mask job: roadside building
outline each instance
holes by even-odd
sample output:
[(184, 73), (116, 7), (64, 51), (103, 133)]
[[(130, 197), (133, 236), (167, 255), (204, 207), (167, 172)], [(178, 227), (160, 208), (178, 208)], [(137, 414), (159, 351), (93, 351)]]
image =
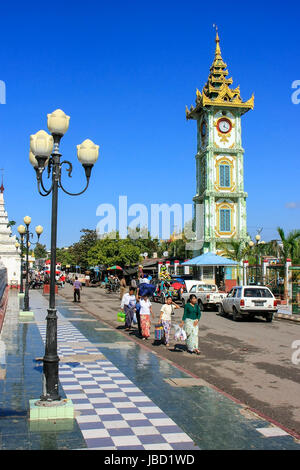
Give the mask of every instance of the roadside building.
[(215, 284), (219, 287), (224, 287), (227, 292), (234, 286), (240, 283), (241, 279), (240, 278), (241, 272), (239, 263), (211, 252), (209, 252), (194, 258), (182, 264), (193, 269), (194, 279), (198, 279), (208, 284)]
[(8, 215), (5, 210), (4, 195), (4, 188), (3, 181), (0, 190), (0, 260), (7, 269), (7, 282), (9, 286), (18, 286), (20, 283), (20, 274), (21, 264), (20, 251), (16, 247), (16, 237), (12, 235), (12, 231), (10, 226), (8, 226), (9, 222)]

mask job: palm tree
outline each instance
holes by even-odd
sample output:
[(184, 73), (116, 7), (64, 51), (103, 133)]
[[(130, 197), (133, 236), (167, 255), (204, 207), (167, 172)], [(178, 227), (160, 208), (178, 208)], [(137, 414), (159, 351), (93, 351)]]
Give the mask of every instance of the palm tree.
[(218, 244), (218, 248), (223, 251), (225, 257), (226, 257), (235, 261), (239, 262), (243, 260), (247, 251), (247, 247), (245, 246), (244, 242), (241, 241), (231, 240), (229, 244), (227, 243), (220, 243)]
[[(224, 256), (237, 262), (240, 264), (243, 259), (244, 259), (247, 252), (247, 247), (246, 247), (244, 242), (241, 241), (231, 240), (229, 244), (227, 243), (218, 243), (218, 248), (223, 251)], [(239, 286), (240, 282), (240, 266), (237, 266), (237, 283)]]
[(279, 258), (279, 255), (280, 247), (278, 243), (278, 240), (272, 240), (268, 242), (267, 242), (265, 246), (266, 248), (266, 255), (271, 256), (275, 256), (273, 257)]
[(11, 227), (17, 224), (16, 223), (16, 222), (12, 220), (13, 221), (9, 221), (7, 225), (7, 228)]
[(300, 230), (294, 230), (290, 231), (287, 235), (285, 235), (284, 230), (280, 227), (278, 227), (277, 230), (282, 242), (282, 248), (281, 250), (282, 256), (284, 263), (286, 262), (287, 258), (291, 258), (293, 262), (296, 257), (298, 250), (298, 242), (300, 238)]
[[(286, 236), (282, 228), (278, 227), (277, 230), (281, 239), (282, 244), (282, 248), (281, 250), (283, 263), (285, 264), (287, 259), (290, 258), (294, 261), (297, 254), (298, 248), (298, 244), (300, 237), (300, 230), (294, 230), (290, 231), (288, 235)], [(285, 298), (288, 298), (288, 277), (285, 270), (284, 280)]]

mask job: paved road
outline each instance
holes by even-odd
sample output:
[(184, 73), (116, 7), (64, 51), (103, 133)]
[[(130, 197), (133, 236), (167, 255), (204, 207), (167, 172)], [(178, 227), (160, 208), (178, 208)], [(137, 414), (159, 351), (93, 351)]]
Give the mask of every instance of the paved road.
[[(216, 312), (204, 312), (202, 316), (199, 337), (199, 346), (203, 355), (199, 357), (188, 354), (183, 343), (174, 351), (174, 341), (171, 341), (169, 349), (162, 345), (156, 346), (153, 341), (142, 342), (158, 354), (175, 363), (234, 397), (250, 407), (255, 409), (300, 435), (300, 365), (293, 365), (291, 358), (294, 351), (291, 347), (293, 341), (300, 340), (300, 325), (286, 320), (275, 320), (271, 323), (267, 323), (262, 319), (234, 322), (229, 318), (220, 317)], [(105, 294), (101, 288), (83, 288), (81, 306), (93, 315), (114, 327), (120, 329), (124, 328), (116, 320), (120, 300), (116, 294)], [(68, 285), (58, 292), (70, 300), (72, 296), (72, 287)], [(184, 310), (181, 308), (176, 311), (173, 322), (180, 322)], [(153, 309), (158, 320), (160, 308), (160, 304), (154, 304)], [(141, 342), (135, 331), (128, 335), (135, 341)]]

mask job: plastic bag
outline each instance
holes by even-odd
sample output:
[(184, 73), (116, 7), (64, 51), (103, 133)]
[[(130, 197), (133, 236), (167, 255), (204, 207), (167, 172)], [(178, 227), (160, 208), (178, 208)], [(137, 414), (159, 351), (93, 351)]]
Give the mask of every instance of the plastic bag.
[(174, 339), (177, 341), (185, 341), (187, 337), (185, 330), (178, 325), (174, 325), (175, 332)]
[(121, 311), (117, 313), (117, 321), (120, 322), (125, 322), (126, 318), (126, 316), (124, 312), (122, 311)]
[(137, 320), (136, 313), (134, 312), (133, 318), (132, 322), (133, 320), (133, 324), (137, 324), (138, 323)]

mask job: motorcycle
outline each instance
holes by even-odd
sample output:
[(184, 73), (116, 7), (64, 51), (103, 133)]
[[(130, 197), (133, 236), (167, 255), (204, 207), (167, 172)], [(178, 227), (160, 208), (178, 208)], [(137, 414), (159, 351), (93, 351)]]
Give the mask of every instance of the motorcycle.
[(111, 293), (113, 292), (118, 293), (120, 290), (120, 284), (112, 283), (109, 282), (106, 286), (105, 289), (106, 293)]
[(30, 280), (29, 287), (29, 288), (34, 289), (39, 288), (37, 289), (43, 288), (44, 284), (44, 282), (40, 280), (35, 280), (35, 279), (31, 281)]

